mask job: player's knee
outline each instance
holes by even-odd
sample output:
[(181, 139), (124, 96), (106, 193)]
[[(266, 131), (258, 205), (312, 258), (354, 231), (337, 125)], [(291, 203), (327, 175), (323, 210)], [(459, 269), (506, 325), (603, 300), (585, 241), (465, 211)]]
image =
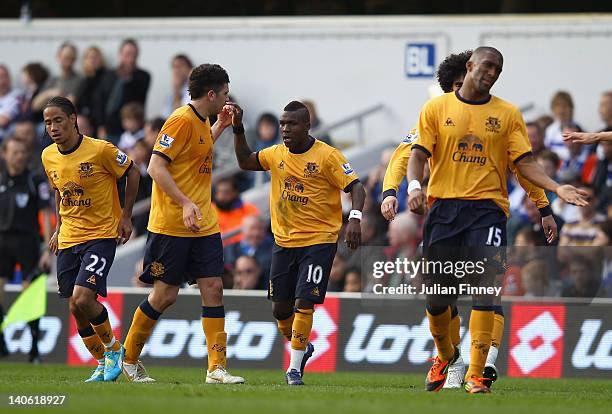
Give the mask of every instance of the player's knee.
[(295, 307), (298, 309), (312, 309), (314, 308), (314, 304), (313, 302), (306, 299), (301, 298), (297, 298), (295, 302)]
[(158, 297), (154, 302), (156, 303), (151, 303), (151, 304), (155, 309), (159, 309), (162, 311), (166, 309), (172, 305), (176, 302), (176, 295), (168, 293)]
[(88, 309), (90, 309), (95, 301), (92, 298), (85, 294), (74, 292), (71, 303), (73, 303), (79, 311), (83, 313), (88, 314)]
[(74, 300), (74, 296), (69, 299), (69, 310), (71, 314), (76, 316), (81, 314), (81, 312), (76, 303)]
[(276, 320), (284, 320), (290, 318), (293, 313), (293, 302), (274, 302), (272, 310), (273, 315)]

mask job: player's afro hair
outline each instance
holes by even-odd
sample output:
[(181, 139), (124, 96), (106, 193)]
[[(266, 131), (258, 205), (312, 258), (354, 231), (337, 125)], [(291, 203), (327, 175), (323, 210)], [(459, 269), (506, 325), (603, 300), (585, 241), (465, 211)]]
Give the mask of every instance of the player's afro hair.
[(453, 89), (453, 84), (459, 75), (465, 75), (467, 72), (466, 64), (472, 55), (472, 50), (467, 50), (457, 54), (452, 54), (446, 57), (443, 62), (439, 65), (437, 73), (437, 78), (440, 86), (445, 93), (451, 92)]

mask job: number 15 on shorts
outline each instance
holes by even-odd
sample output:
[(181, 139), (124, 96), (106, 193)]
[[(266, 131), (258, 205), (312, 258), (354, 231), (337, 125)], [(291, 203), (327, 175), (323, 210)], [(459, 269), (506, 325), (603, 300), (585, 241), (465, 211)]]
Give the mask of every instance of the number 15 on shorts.
[(308, 269), (307, 282), (313, 282), (313, 283), (318, 285), (321, 281), (323, 277), (323, 270), (321, 266), (317, 265), (309, 264)]
[(498, 247), (501, 246), (502, 240), (502, 229), (495, 226), (490, 226), (492, 227), (489, 227), (488, 235), (486, 243), (486, 245)]

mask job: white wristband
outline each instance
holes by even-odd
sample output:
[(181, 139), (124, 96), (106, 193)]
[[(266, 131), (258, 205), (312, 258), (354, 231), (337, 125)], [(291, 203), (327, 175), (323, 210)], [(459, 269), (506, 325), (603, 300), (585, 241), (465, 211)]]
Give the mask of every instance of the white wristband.
[(417, 180), (413, 180), (409, 182), (408, 189), (407, 191), (409, 195), (413, 190), (419, 189), (419, 190), (421, 189), (421, 185), (419, 181)]
[(349, 219), (355, 218), (356, 219), (361, 220), (362, 218), (362, 212), (358, 210), (351, 210), (349, 214)]

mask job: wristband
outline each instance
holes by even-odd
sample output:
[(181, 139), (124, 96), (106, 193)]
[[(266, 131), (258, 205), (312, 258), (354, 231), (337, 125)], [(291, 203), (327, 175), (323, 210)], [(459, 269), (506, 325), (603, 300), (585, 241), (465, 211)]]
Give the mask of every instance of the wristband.
[(356, 219), (361, 220), (362, 218), (362, 212), (358, 210), (351, 210), (349, 214), (349, 219), (355, 218)]
[(553, 214), (553, 211), (549, 204), (548, 206), (541, 208), (539, 208), (539, 211), (542, 218)]
[(421, 185), (419, 181), (417, 180), (413, 180), (409, 182), (408, 189), (407, 191), (409, 195), (413, 190), (419, 189), (419, 190), (421, 189)]
[(245, 130), (243, 124), (238, 125), (240, 126), (233, 126), (232, 124), (232, 129), (234, 134), (240, 134), (245, 132)]

